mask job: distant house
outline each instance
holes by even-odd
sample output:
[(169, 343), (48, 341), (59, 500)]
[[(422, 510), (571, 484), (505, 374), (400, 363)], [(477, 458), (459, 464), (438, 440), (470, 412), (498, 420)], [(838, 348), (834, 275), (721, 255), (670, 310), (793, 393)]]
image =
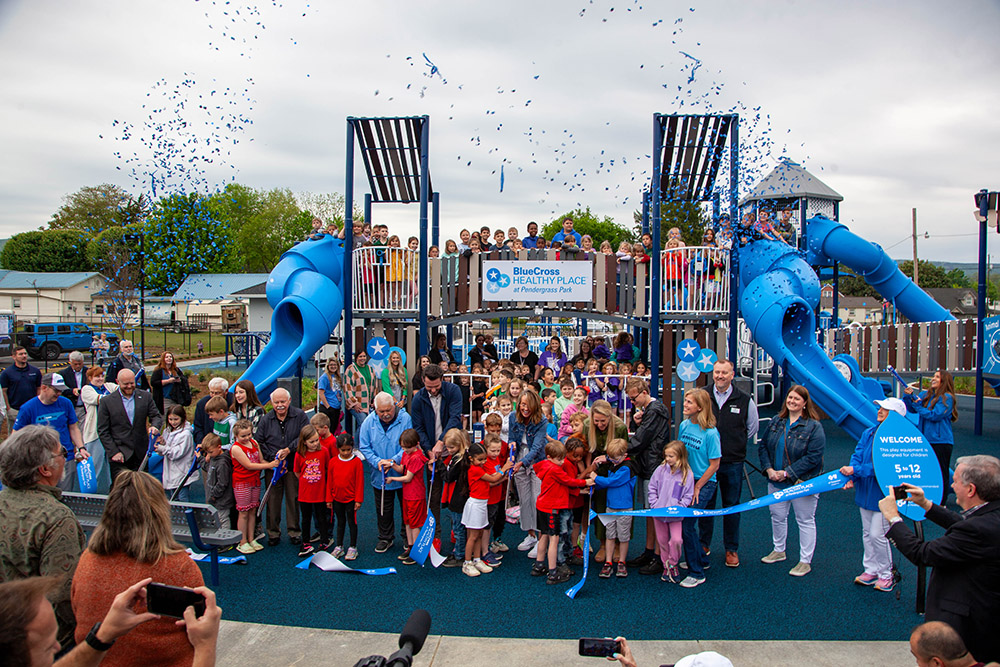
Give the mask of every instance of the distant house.
[(247, 331), (270, 331), (273, 310), (266, 298), (266, 277), (257, 284), (233, 293), (231, 297), (244, 300), (248, 303)]
[(976, 289), (964, 288), (931, 288), (925, 290), (936, 302), (958, 319), (976, 318), (978, 313), (978, 295)]
[(245, 274), (190, 274), (172, 296), (177, 320), (188, 320), (205, 319), (207, 323), (222, 326), (222, 306), (237, 303), (247, 304), (249, 300), (244, 296), (235, 294), (242, 290), (262, 284), (267, 280), (268, 274), (260, 273), (249, 273)]
[(108, 285), (107, 279), (99, 272), (60, 272), (42, 273), (0, 270), (0, 309), (12, 311), (18, 321), (56, 321), (61, 320), (100, 321), (106, 308), (105, 300), (101, 295)]
[[(879, 297), (858, 297), (839, 294), (838, 299), (838, 313), (840, 322), (844, 324), (855, 322), (862, 324), (881, 324), (883, 320), (883, 299)], [(821, 289), (821, 308), (832, 313), (833, 301), (833, 287), (829, 284), (824, 284)]]

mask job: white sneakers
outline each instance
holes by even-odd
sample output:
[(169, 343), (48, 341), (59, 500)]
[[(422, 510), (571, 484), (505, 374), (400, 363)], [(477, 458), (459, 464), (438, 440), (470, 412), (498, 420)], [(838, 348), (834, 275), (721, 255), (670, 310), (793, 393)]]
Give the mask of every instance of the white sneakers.
[(530, 549), (527, 554), (528, 558), (534, 560), (536, 559), (537, 555), (537, 543), (533, 545), (532, 545)]
[(531, 549), (536, 545), (538, 540), (535, 536), (528, 534), (522, 542), (518, 545), (517, 549), (520, 551), (527, 551)]
[(476, 577), (483, 573), (489, 573), (493, 571), (492, 567), (478, 558), (477, 558), (472, 561), (465, 561), (462, 566), (462, 572), (466, 575), (472, 577)]

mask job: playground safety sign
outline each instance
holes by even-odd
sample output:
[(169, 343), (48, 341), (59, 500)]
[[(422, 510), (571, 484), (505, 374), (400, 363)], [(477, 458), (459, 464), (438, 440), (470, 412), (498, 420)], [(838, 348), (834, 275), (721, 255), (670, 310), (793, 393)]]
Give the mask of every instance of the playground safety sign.
[(593, 298), (593, 265), (589, 262), (567, 261), (487, 261), (483, 262), (484, 275), (482, 297), (483, 301), (503, 301), (546, 302), (551, 301), (590, 302)]

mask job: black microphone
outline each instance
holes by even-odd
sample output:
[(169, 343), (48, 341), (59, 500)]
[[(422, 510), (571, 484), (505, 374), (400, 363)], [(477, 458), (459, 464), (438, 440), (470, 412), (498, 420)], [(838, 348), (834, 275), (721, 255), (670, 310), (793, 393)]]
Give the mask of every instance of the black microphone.
[(403, 629), (399, 637), (398, 646), (402, 648), (409, 643), (413, 655), (418, 654), (422, 648), (425, 641), (430, 631), (431, 623), (431, 617), (428, 611), (421, 609), (417, 609), (411, 615)]

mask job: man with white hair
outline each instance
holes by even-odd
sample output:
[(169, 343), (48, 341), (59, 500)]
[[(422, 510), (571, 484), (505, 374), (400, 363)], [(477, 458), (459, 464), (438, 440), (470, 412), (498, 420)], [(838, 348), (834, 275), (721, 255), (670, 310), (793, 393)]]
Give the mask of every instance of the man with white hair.
[[(271, 392), (270, 399), (273, 409), (262, 417), (255, 433), (263, 461), (286, 460), (286, 472), (271, 488), (266, 504), (266, 528), (270, 546), (279, 544), (281, 535), (280, 518), (281, 509), (284, 502), (286, 526), (290, 544), (300, 545), (302, 540), (298, 500), (298, 479), (292, 471), (300, 432), (309, 422), (303, 410), (291, 405), (291, 396), (287, 390), (279, 388)], [(265, 472), (265, 484), (269, 486), (276, 470), (268, 468)]]
[(229, 384), (225, 378), (217, 377), (212, 377), (208, 384), (208, 395), (200, 399), (196, 404), (194, 416), (192, 421), (194, 440), (196, 444), (200, 444), (205, 436), (213, 432), (214, 423), (207, 414), (205, 407), (208, 401), (215, 396), (224, 397), (227, 395)]
[(82, 423), (85, 415), (85, 407), (80, 392), (87, 383), (87, 368), (84, 362), (84, 355), (79, 351), (72, 351), (69, 355), (69, 366), (60, 372), (67, 388), (62, 395), (72, 402), (77, 415), (78, 421)]
[(368, 415), (359, 430), (359, 450), (373, 469), (371, 483), (373, 488), (379, 538), (375, 549), (376, 553), (383, 553), (392, 547), (394, 539), (394, 504), (398, 502), (402, 510), (401, 482), (385, 482), (386, 474), (393, 463), (401, 463), (402, 451), (399, 443), (403, 431), (412, 428), (412, 421), (405, 409), (396, 407), (394, 397), (385, 391), (374, 396), (375, 412)]
[(134, 353), (134, 347), (132, 341), (126, 340), (122, 340), (119, 344), (119, 352), (117, 356), (112, 359), (108, 366), (106, 374), (106, 382), (115, 382), (121, 370), (127, 369), (132, 371), (136, 380), (136, 384), (144, 391), (148, 391), (150, 388), (144, 369), (142, 361), (138, 355)]

